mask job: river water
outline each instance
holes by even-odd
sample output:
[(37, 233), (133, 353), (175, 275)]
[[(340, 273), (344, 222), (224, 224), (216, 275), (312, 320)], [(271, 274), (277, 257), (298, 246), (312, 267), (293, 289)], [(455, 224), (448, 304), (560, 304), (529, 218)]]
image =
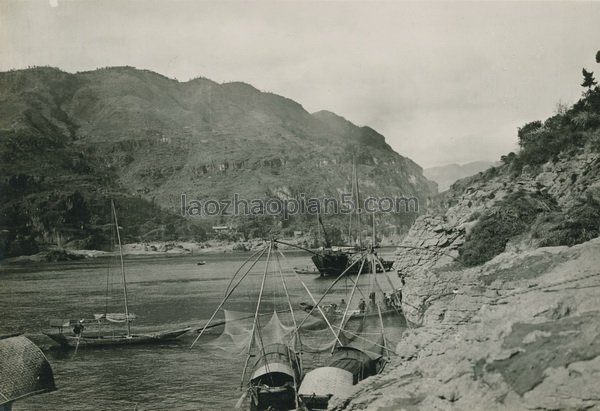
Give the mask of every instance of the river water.
[[(49, 340), (39, 332), (48, 329), (48, 320), (52, 318), (90, 318), (93, 313), (103, 313), (107, 304), (110, 312), (122, 312), (122, 292), (118, 268), (107, 257), (66, 263), (22, 264), (5, 264), (0, 266), (0, 334), (23, 332), (43, 348), (53, 368), (57, 391), (24, 399), (12, 407), (16, 410), (232, 410), (240, 394), (240, 377), (245, 358), (241, 356), (216, 356), (209, 343), (220, 329), (204, 337), (190, 350), (190, 345), (196, 334), (187, 334), (177, 341), (160, 345), (79, 349), (75, 356), (72, 351), (52, 349)], [(140, 333), (191, 326), (197, 328), (206, 322), (223, 297), (232, 276), (249, 253), (193, 256), (129, 257), (125, 259), (130, 311), (137, 315), (131, 331)], [(232, 295), (227, 305), (227, 309), (254, 313), (264, 267), (261, 261)], [(290, 268), (310, 265), (310, 258), (304, 253), (286, 253), (286, 259), (281, 262), (290, 298), (296, 304), (310, 299)], [(302, 279), (317, 299), (330, 284), (332, 279), (321, 279), (313, 275), (302, 275)], [(329, 300), (338, 302), (350, 288), (348, 281), (342, 281)], [(277, 308), (275, 293), (264, 292), (265, 309)], [(206, 265), (197, 266), (199, 260), (206, 260)], [(362, 276), (360, 283), (367, 281), (369, 276)], [(112, 266), (111, 275), (107, 277), (107, 269)]]

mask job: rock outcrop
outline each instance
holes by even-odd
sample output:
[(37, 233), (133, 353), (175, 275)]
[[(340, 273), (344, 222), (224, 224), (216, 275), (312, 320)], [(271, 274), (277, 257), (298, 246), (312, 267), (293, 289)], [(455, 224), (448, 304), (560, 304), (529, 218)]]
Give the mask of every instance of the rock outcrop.
[(398, 355), (384, 373), (359, 384), (357, 394), (347, 403), (334, 403), (332, 409), (341, 410), (519, 410), (600, 409), (600, 391), (597, 384), (600, 368), (600, 238), (572, 247), (548, 247), (518, 252), (508, 250), (479, 268), (459, 269), (451, 265), (431, 269), (427, 278), (423, 279), (422, 289), (432, 289), (421, 318), (422, 327), (408, 329), (396, 349)]
[[(405, 278), (404, 307), (408, 320), (421, 325), (423, 313), (431, 299), (440, 295), (437, 284), (430, 281), (432, 267), (452, 263), (458, 266), (463, 264), (459, 252), (473, 228), (482, 217), (488, 216), (495, 211), (501, 202), (515, 192), (520, 191), (534, 195), (543, 195), (556, 203), (556, 211), (552, 214), (555, 220), (568, 219), (569, 215), (563, 210), (568, 210), (581, 198), (587, 195), (600, 200), (600, 153), (585, 151), (575, 156), (560, 155), (555, 160), (545, 163), (536, 173), (526, 167), (520, 175), (511, 175), (506, 168), (491, 169), (490, 175), (482, 174), (461, 180), (453, 185), (452, 189), (442, 195), (430, 210), (431, 214), (422, 216), (417, 219), (397, 250), (395, 269)], [(552, 232), (543, 233), (544, 225), (507, 241), (506, 249), (515, 251), (532, 249), (538, 246), (552, 236)]]
[[(418, 218), (397, 250), (395, 268), (403, 281), (403, 309), (409, 325), (396, 349), (397, 356), (382, 374), (364, 381), (358, 385), (356, 394), (347, 402), (331, 401), (332, 409), (341, 410), (559, 410), (600, 409), (600, 393), (597, 382), (600, 364), (600, 238), (585, 241), (580, 233), (587, 230), (592, 237), (597, 236), (600, 169), (600, 155), (588, 147), (577, 152), (561, 153), (546, 163), (532, 167), (525, 165), (517, 174), (509, 163), (459, 181), (433, 201), (428, 214)], [(464, 260), (464, 249), (473, 238), (493, 241), (502, 236), (502, 248), (481, 265), (470, 267)], [(555, 235), (568, 233), (561, 241), (573, 239), (574, 246), (547, 247)], [(512, 237), (501, 227), (506, 220), (519, 228)], [(575, 212), (582, 198), (587, 202), (584, 214)], [(486, 226), (488, 236), (473, 235)]]

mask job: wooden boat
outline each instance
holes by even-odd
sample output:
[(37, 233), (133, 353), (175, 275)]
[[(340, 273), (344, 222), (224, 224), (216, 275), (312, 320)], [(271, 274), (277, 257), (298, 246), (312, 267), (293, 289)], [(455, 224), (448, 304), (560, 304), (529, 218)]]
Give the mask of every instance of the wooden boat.
[[(292, 305), (290, 301), (285, 279), (275, 255), (279, 251), (273, 241), (269, 241), (265, 249), (256, 253), (245, 261), (234, 275), (223, 299), (208, 321), (200, 331), (192, 346), (198, 341), (207, 329), (214, 325), (224, 325), (223, 335), (225, 339), (217, 346), (221, 350), (226, 350), (229, 345), (237, 355), (241, 347), (246, 357), (242, 372), (240, 388), (244, 391), (235, 408), (241, 408), (252, 411), (281, 410), (292, 410), (297, 408), (297, 388), (302, 377), (302, 368), (299, 354), (299, 340), (294, 333), (297, 329)], [(213, 324), (213, 320), (235, 290), (266, 252), (267, 255), (254, 314), (240, 313), (234, 315), (225, 309), (225, 321)], [(277, 284), (284, 287), (285, 294), (279, 296), (286, 309), (261, 312), (265, 290), (271, 289)], [(286, 312), (294, 325), (285, 325), (278, 316), (278, 312)], [(255, 259), (240, 277), (234, 283), (234, 279), (251, 259)], [(228, 332), (230, 326), (236, 333)], [(269, 320), (259, 319), (268, 315)], [(265, 285), (267, 281), (271, 282), (270, 286)]]
[(313, 275), (320, 274), (319, 270), (315, 267), (307, 266), (305, 267), (293, 267), (293, 270), (298, 274), (306, 274)]
[(342, 399), (348, 398), (354, 393), (354, 385), (366, 378), (377, 374), (381, 371), (385, 363), (383, 355), (383, 348), (377, 352), (371, 352), (348, 346), (337, 347), (327, 366), (314, 369), (306, 374), (299, 388), (298, 393), (303, 405), (309, 410), (326, 410), (331, 397)]
[[(356, 259), (360, 258), (361, 251), (348, 247), (335, 247), (333, 248), (327, 248), (313, 255), (311, 258), (314, 264), (321, 276), (338, 276), (343, 273), (347, 275), (357, 275), (360, 269), (362, 275), (371, 271), (366, 267), (360, 268), (360, 264), (353, 264)], [(382, 259), (378, 260), (382, 263), (376, 267), (376, 272), (381, 273), (391, 271), (393, 266), (393, 261)]]
[[(302, 406), (309, 410), (327, 410), (330, 398), (334, 396), (342, 400), (350, 397), (354, 391), (354, 386), (360, 381), (381, 372), (387, 360), (384, 356), (385, 351), (388, 356), (390, 351), (387, 347), (383, 317), (384, 313), (402, 315), (397, 300), (393, 298), (382, 301), (377, 299), (377, 295), (373, 288), (381, 290), (377, 282), (377, 276), (371, 275), (370, 280), (368, 306), (361, 297), (360, 310), (350, 311), (348, 305), (339, 310), (334, 306), (330, 305), (328, 312), (320, 302), (312, 306), (305, 304), (303, 309), (312, 314), (317, 310), (331, 321), (339, 318), (339, 329), (333, 349), (331, 359), (325, 367), (316, 368), (306, 374), (298, 390), (298, 394)], [(373, 274), (378, 258), (371, 248), (367, 253), (362, 256), (362, 266), (366, 265), (370, 267)], [(358, 288), (358, 276), (348, 299), (351, 303)], [(341, 274), (325, 293), (326, 294), (341, 277)]]
[(69, 335), (62, 333), (43, 333), (64, 348), (70, 348), (74, 349), (78, 347), (105, 346), (130, 345), (139, 344), (154, 344), (174, 340), (191, 330), (190, 326), (182, 329), (156, 332), (144, 334), (128, 334), (124, 333), (107, 335), (82, 333), (81, 336)]
[[(341, 319), (344, 314), (344, 310), (342, 306), (341, 308), (334, 304), (320, 304), (320, 311), (314, 308), (316, 306), (302, 301), (299, 306), (302, 310), (317, 318), (322, 316), (321, 312), (329, 319)], [(366, 310), (362, 312), (358, 309), (354, 310), (349, 310), (347, 314), (347, 320), (351, 320), (374, 317), (375, 318), (380, 315), (379, 311), (375, 308), (367, 306)], [(384, 317), (396, 315), (402, 316), (402, 312), (400, 306), (390, 306), (381, 311), (381, 315)]]
[(206, 261), (200, 261), (196, 263), (198, 266), (205, 265), (206, 263)]
[(274, 343), (264, 347), (264, 352), (259, 357), (254, 366), (249, 385), (249, 391), (251, 400), (250, 405), (250, 411), (281, 410), (291, 410), (296, 408), (296, 385), (300, 378), (300, 361), (298, 355), (286, 345), (281, 343)]
[[(338, 276), (342, 274), (351, 275), (356, 275), (370, 272), (368, 268), (354, 263), (362, 258), (362, 256), (367, 249), (362, 240), (361, 215), (355, 208), (350, 215), (349, 234), (352, 243), (356, 239), (356, 245), (352, 246), (347, 245), (337, 246), (332, 246), (322, 221), (320, 214), (317, 215), (318, 225), (322, 228), (325, 240), (325, 247), (312, 255), (311, 259), (321, 276)], [(355, 163), (353, 161), (352, 182), (352, 199), (355, 205), (360, 204), (360, 195), (359, 190), (358, 175)], [(393, 261), (389, 261), (379, 258), (379, 264), (375, 268), (375, 272), (379, 273), (392, 271)], [(376, 248), (374, 236), (372, 242), (370, 249)], [(357, 231), (353, 234), (353, 222), (356, 218), (355, 226)]]
[[(118, 222), (114, 202), (111, 201), (111, 208), (116, 236), (118, 243), (123, 290), (124, 308), (125, 313), (110, 313), (94, 314), (94, 320), (68, 320), (51, 323), (58, 331), (52, 332), (42, 332), (62, 347), (76, 349), (82, 347), (153, 344), (176, 339), (190, 330), (191, 327), (172, 330), (164, 330), (141, 334), (132, 334), (131, 329), (131, 322), (136, 318), (135, 314), (129, 312), (127, 284)], [(102, 330), (94, 333), (84, 330), (92, 325), (105, 326), (115, 323), (124, 323), (126, 327), (126, 332), (116, 331), (111, 332)], [(72, 326), (72, 333), (65, 334), (65, 329), (69, 330)]]

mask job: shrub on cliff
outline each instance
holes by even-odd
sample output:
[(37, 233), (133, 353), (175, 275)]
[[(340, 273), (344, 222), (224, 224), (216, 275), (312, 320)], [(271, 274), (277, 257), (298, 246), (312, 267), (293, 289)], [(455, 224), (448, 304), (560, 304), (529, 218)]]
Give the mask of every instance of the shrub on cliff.
[(556, 208), (554, 200), (545, 194), (518, 191), (499, 202), (492, 210), (479, 219), (467, 237), (465, 242), (459, 249), (460, 258), (463, 263), (468, 266), (478, 265), (488, 261), (505, 250), (506, 245), (511, 238), (527, 231), (538, 215), (543, 212), (549, 212)]
[(600, 201), (589, 195), (584, 198), (579, 200), (575, 205), (566, 211), (560, 220), (550, 231), (549, 235), (541, 244), (545, 246), (552, 246), (565, 245), (570, 246), (584, 242), (600, 236)]

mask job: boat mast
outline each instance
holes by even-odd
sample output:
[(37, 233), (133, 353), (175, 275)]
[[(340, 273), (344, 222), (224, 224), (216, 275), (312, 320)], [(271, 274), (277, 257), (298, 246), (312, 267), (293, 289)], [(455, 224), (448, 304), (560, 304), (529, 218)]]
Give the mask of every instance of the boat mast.
[(130, 337), (131, 334), (128, 307), (128, 301), (127, 284), (124, 267), (124, 263), (122, 247), (120, 236), (119, 227), (117, 219), (116, 210), (114, 205), (114, 201), (111, 200), (111, 207), (113, 214), (118, 243), (119, 247), (120, 258), (121, 270), (123, 282), (125, 313), (126, 322), (127, 326), (127, 337)]
[(353, 165), (354, 173), (355, 195), (355, 208), (357, 215), (358, 240), (359, 247), (362, 249), (362, 244), (361, 221), (361, 210), (359, 200), (360, 200), (358, 180), (358, 177), (356, 164)]

